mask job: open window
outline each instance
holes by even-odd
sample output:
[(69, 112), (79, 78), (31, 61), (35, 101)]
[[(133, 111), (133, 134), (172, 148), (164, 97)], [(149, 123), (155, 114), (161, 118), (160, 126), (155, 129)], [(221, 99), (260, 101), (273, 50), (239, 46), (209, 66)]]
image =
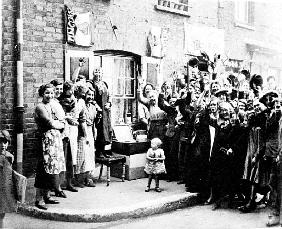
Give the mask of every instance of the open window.
[(250, 26), (252, 27), (254, 23), (254, 6), (255, 6), (253, 1), (246, 0), (242, 0), (240, 1), (235, 1), (235, 21), (237, 26)]
[(108, 86), (112, 102), (111, 115), (112, 126), (123, 124), (134, 124), (138, 122), (137, 94), (137, 87), (138, 85), (137, 78), (140, 73), (144, 81), (152, 84), (157, 88), (159, 88), (163, 82), (162, 74), (161, 59), (149, 57), (141, 57), (141, 56), (130, 52), (115, 50), (101, 50), (92, 52), (90, 51), (85, 51), (67, 50), (65, 57), (65, 80), (73, 80), (72, 75), (75, 69), (77, 68), (80, 58), (84, 58), (86, 62), (80, 73), (86, 76), (86, 79), (93, 79), (93, 70), (98, 67), (102, 67), (103, 71), (103, 79)]
[(99, 64), (102, 68), (104, 74), (103, 79), (108, 85), (111, 95), (112, 102), (111, 115), (112, 125), (116, 125), (124, 123), (129, 124), (137, 122), (138, 118), (137, 109), (137, 99), (136, 95), (137, 83), (137, 75), (140, 68), (141, 62), (141, 57), (135, 54), (127, 52), (121, 51), (114, 51), (103, 50), (101, 51), (95, 51), (94, 53), (96, 62), (95, 65)]

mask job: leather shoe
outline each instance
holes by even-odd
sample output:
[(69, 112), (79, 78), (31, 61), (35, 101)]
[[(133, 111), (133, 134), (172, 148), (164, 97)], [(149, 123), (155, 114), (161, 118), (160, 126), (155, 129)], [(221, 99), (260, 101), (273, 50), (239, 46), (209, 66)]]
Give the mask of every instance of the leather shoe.
[(150, 190), (150, 188), (148, 186), (145, 190), (145, 192), (149, 192)]
[(66, 189), (67, 190), (71, 192), (78, 192), (78, 191), (75, 187), (71, 186), (67, 186)]
[(215, 203), (212, 207), (212, 209), (210, 210), (214, 211), (220, 208), (220, 204), (219, 203)]
[(247, 205), (239, 207), (238, 210), (243, 213), (248, 213), (254, 211), (256, 208), (256, 204), (247, 204)]
[(74, 183), (75, 188), (76, 187), (83, 188), (86, 186), (82, 183), (76, 182), (78, 183)]
[(92, 181), (94, 180), (88, 179), (86, 185), (88, 187), (96, 187), (95, 183)]
[(155, 190), (157, 192), (161, 192), (161, 189), (158, 187), (156, 187)]
[(42, 210), (47, 210), (47, 207), (45, 205), (41, 204), (39, 204), (39, 201), (36, 201), (35, 204), (36, 207)]
[(44, 202), (47, 204), (59, 204), (59, 201), (51, 199), (52, 198), (47, 198), (49, 199), (45, 199)]
[(209, 205), (213, 203), (213, 201), (212, 200), (208, 200), (204, 202), (204, 205)]
[(56, 194), (55, 195), (56, 197), (67, 198), (66, 194), (62, 191), (58, 191), (54, 193)]

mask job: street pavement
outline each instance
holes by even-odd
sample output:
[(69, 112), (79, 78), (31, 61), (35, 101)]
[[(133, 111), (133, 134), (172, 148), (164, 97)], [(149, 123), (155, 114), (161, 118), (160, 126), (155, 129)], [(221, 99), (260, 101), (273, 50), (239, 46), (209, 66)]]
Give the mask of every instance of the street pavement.
[[(77, 228), (81, 229), (100, 228), (106, 228), (129, 229), (134, 228), (159, 229), (175, 229), (179, 228), (200, 229), (209, 228), (213, 229), (258, 228), (264, 228), (270, 209), (264, 209), (258, 210), (254, 213), (242, 214), (238, 210), (226, 209), (211, 210), (211, 206), (202, 206), (198, 204), (196, 194), (185, 192), (184, 185), (177, 185), (176, 182), (167, 182), (161, 179), (160, 186), (163, 192), (159, 193), (152, 190), (148, 193), (144, 191), (146, 187), (147, 179), (141, 179), (122, 182), (117, 178), (112, 178), (111, 184), (107, 188), (105, 180), (97, 183), (96, 187), (79, 189), (78, 193), (65, 192), (69, 198), (57, 198), (61, 203), (57, 205), (50, 205), (47, 211), (39, 210), (31, 206), (27, 206), (20, 210), (29, 216), (13, 213), (6, 216), (4, 222), (6, 228), (23, 229), (68, 229)], [(103, 218), (106, 214), (109, 217)]]
[[(6, 228), (15, 229), (77, 229), (75, 228), (84, 229), (144, 229), (142, 228), (151, 229), (226, 229), (247, 229), (266, 228), (265, 224), (269, 210), (265, 209), (253, 213), (243, 214), (239, 213), (237, 210), (221, 209), (214, 211), (211, 210), (211, 206), (195, 206), (170, 212), (136, 219), (128, 219), (116, 221), (100, 223), (82, 223), (53, 221), (49, 220), (44, 220), (17, 214), (8, 214), (4, 221)], [(279, 226), (271, 228), (280, 228)]]
[(63, 221), (84, 222), (104, 222), (118, 220), (126, 218), (133, 218), (142, 217), (154, 214), (162, 213), (197, 204), (198, 199), (196, 193), (191, 193), (185, 192), (184, 185), (179, 185), (175, 182), (167, 182), (163, 180), (160, 181), (160, 187), (162, 191), (159, 193), (154, 190), (154, 183), (152, 186), (152, 190), (149, 192), (145, 192), (147, 184), (147, 179), (140, 179), (122, 182), (120, 179), (112, 177), (110, 185), (106, 186), (105, 180), (97, 183), (96, 187), (88, 187), (79, 189), (79, 192), (75, 193), (66, 191), (67, 198), (57, 198), (60, 202), (60, 204), (54, 205), (49, 205), (47, 211), (41, 210), (33, 206), (24, 205), (19, 208), (19, 212), (31, 216), (47, 219)]

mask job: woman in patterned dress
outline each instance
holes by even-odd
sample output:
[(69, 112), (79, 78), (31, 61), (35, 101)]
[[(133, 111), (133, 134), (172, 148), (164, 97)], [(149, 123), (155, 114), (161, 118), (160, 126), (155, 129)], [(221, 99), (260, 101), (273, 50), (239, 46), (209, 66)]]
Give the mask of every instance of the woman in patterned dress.
[(58, 120), (56, 116), (56, 112), (51, 102), (54, 97), (54, 86), (51, 84), (47, 84), (43, 85), (39, 88), (39, 95), (43, 98), (41, 102), (36, 106), (35, 111), (35, 120), (37, 124), (39, 133), (39, 137), (40, 149), (38, 156), (38, 161), (34, 186), (37, 188), (36, 193), (36, 200), (35, 205), (39, 208), (45, 210), (47, 209), (45, 204), (56, 204), (60, 202), (50, 199), (49, 190), (59, 191), (59, 173), (65, 170), (64, 155), (62, 137), (61, 131), (65, 128), (65, 124), (62, 120)]
[[(65, 119), (65, 113), (58, 99), (62, 93), (63, 91), (63, 83), (59, 81), (56, 79), (55, 79), (50, 82), (54, 87), (54, 97), (51, 103), (52, 103), (52, 107), (53, 107), (55, 112), (55, 116), (60, 120), (64, 122), (66, 122)], [(66, 198), (67, 197), (65, 193), (62, 190), (61, 185), (64, 181), (66, 169), (59, 174), (60, 181), (59, 188), (59, 192), (57, 191), (55, 192), (55, 196), (58, 197)], [(62, 138), (63, 140), (65, 136), (64, 130), (62, 133)], [(61, 161), (62, 164), (63, 162), (66, 166), (66, 157), (64, 161)], [(63, 146), (64, 144), (64, 140), (63, 141)]]

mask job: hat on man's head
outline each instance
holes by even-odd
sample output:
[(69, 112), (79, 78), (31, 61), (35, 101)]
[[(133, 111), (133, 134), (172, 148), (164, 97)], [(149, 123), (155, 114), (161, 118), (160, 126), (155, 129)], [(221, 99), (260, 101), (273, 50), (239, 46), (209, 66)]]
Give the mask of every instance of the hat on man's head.
[(215, 92), (215, 96), (217, 97), (222, 94), (224, 94), (228, 95), (229, 92), (228, 89), (224, 88), (222, 88), (220, 89)]
[(9, 132), (6, 130), (1, 130), (0, 133), (0, 140), (1, 138), (7, 140), (9, 142), (11, 142), (11, 138)]
[(250, 71), (245, 69), (243, 69), (242, 71), (241, 69), (241, 74), (245, 75), (246, 80), (249, 80), (250, 78)]
[(198, 62), (198, 67), (199, 71), (209, 72), (209, 68), (208, 61), (205, 60), (204, 57), (200, 56), (198, 56), (199, 64)]
[(278, 98), (279, 97), (279, 93), (277, 91), (273, 90), (268, 90), (267, 92), (266, 90), (259, 100), (260, 102), (264, 104), (265, 102), (266, 96), (270, 96), (274, 98)]
[(238, 102), (241, 103), (243, 103), (246, 107), (247, 103), (247, 100), (245, 99), (239, 99)]
[(188, 61), (188, 65), (192, 67), (194, 67), (198, 66), (199, 62), (198, 58), (194, 57), (192, 58)]

